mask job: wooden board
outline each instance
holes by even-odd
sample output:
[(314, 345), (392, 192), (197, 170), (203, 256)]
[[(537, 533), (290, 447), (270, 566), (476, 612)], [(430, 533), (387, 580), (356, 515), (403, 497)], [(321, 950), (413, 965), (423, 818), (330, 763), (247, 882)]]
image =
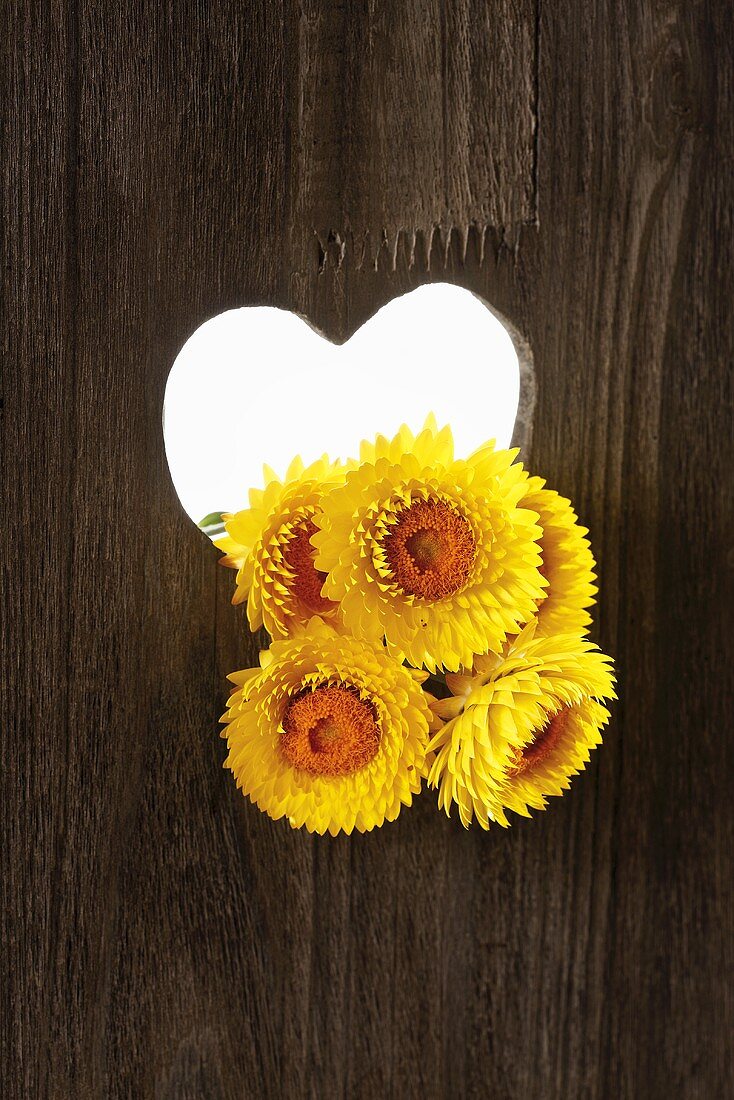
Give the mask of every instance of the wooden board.
[[(733, 29), (730, 3), (426, 0), (303, 3), (17, 3), (3, 9), (2, 764), (3, 871), (2, 1096), (16, 1098), (467, 1097), (702, 1098), (731, 1095), (731, 670), (733, 255)], [(226, 697), (225, 673), (254, 657), (215, 552), (182, 513), (168, 475), (160, 424), (166, 374), (185, 339), (204, 319), (233, 306), (265, 302), (300, 310), (333, 339), (344, 339), (390, 297), (430, 279), (455, 281), (479, 293), (504, 317), (533, 362), (536, 396), (530, 465), (573, 499), (591, 530), (603, 580), (596, 635), (619, 663), (621, 696), (605, 746), (569, 794), (544, 816), (484, 835), (437, 814), (430, 792), (394, 824), (369, 835), (324, 841), (273, 822), (244, 802), (223, 770), (217, 720)]]

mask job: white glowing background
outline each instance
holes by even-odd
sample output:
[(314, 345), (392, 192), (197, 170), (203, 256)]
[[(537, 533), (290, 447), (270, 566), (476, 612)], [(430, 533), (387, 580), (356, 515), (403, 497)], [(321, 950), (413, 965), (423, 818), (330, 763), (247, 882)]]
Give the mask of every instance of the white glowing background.
[(233, 511), (246, 505), (248, 488), (262, 485), (263, 462), (281, 475), (297, 452), (308, 462), (324, 454), (344, 459), (357, 454), (360, 440), (379, 433), (391, 435), (405, 422), (416, 432), (430, 411), (453, 428), (458, 456), (465, 456), (490, 437), (505, 447), (510, 441), (519, 399), (519, 368), (517, 354), (505, 328), (479, 299), (462, 288), (440, 283), (427, 285), (388, 303), (343, 346), (332, 345), (295, 314), (270, 307), (249, 307), (223, 313), (202, 325), (183, 346), (170, 372), (165, 396), (164, 435), (171, 476), (184, 509), (196, 523), (213, 510)]

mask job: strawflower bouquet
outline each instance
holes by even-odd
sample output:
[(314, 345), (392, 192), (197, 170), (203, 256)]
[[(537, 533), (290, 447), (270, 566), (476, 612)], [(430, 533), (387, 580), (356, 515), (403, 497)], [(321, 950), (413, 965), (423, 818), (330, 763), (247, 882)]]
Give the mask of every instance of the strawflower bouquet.
[(604, 702), (615, 698), (612, 662), (587, 637), (596, 590), (595, 564), (587, 537), (569, 501), (526, 472), (513, 450), (497, 450), (490, 441), (466, 459), (456, 459), (451, 431), (430, 417), (417, 437), (404, 426), (394, 438), (362, 443), (358, 462), (331, 463), (326, 456), (307, 467), (296, 457), (282, 480), (266, 467), (264, 489), (250, 489), (248, 508), (223, 516), (222, 563), (237, 571), (233, 603), (246, 602), (251, 631), (264, 627), (273, 640), (256, 667), (231, 674), (235, 689), (223, 719), (229, 751), (226, 761), (243, 793), (272, 817), (321, 834), (370, 830), (396, 818), (425, 782), (438, 791), (438, 805), (449, 813), (455, 804), (461, 823), (510, 825), (509, 811), (527, 816), (567, 789), (573, 776), (584, 768), (610, 716)]

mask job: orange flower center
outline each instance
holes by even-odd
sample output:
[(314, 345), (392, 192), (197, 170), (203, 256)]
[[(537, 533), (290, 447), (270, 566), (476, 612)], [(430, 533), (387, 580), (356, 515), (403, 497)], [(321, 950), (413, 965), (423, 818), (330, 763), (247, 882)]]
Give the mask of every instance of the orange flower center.
[(420, 500), (398, 513), (397, 521), (384, 539), (385, 557), (394, 579), (405, 593), (431, 600), (443, 598), (457, 592), (466, 584), (475, 558), (476, 542), (470, 525), (460, 513), (443, 500)]
[(295, 528), (293, 536), (289, 539), (283, 555), (285, 564), (295, 577), (290, 590), (306, 611), (315, 614), (325, 614), (335, 607), (334, 603), (322, 596), (321, 591), (327, 575), (315, 568), (314, 560), (316, 551), (310, 541), (311, 537), (317, 530), (312, 518), (306, 518)]
[(550, 718), (546, 722), (535, 734), (533, 740), (520, 751), (516, 751), (515, 761), (510, 771), (510, 775), (517, 775), (531, 769), (550, 755), (558, 744), (567, 726), (571, 713), (570, 708), (565, 707)]
[(374, 706), (362, 698), (354, 687), (348, 684), (328, 685), (324, 684), (313, 689), (307, 688), (296, 693), (289, 701), (282, 720), (281, 751), (291, 765), (315, 775), (337, 776), (351, 774), (365, 767), (374, 757), (379, 749), (380, 731)]

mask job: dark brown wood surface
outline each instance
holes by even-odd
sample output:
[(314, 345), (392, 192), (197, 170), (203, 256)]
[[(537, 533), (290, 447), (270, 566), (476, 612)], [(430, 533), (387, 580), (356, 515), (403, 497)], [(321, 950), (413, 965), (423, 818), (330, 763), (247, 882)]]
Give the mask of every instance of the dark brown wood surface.
[[(731, 656), (734, 75), (734, 24), (730, 0), (429, 0), (74, 3), (8, 1), (2, 11), (2, 650), (3, 1098), (461, 1098), (723, 1098), (732, 1095)], [(429, 791), (394, 824), (366, 836), (321, 840), (269, 820), (236, 794), (217, 733), (229, 672), (254, 656), (214, 549), (182, 513), (168, 475), (160, 424), (165, 378), (182, 343), (200, 323), (225, 308), (264, 302), (299, 310), (333, 339), (343, 339), (392, 296), (429, 279), (455, 281), (479, 293), (506, 319), (534, 372), (536, 395), (530, 465), (573, 499), (591, 531), (603, 582), (596, 634), (618, 662), (621, 695), (605, 745), (570, 793), (546, 814), (485, 835), (439, 815)]]

